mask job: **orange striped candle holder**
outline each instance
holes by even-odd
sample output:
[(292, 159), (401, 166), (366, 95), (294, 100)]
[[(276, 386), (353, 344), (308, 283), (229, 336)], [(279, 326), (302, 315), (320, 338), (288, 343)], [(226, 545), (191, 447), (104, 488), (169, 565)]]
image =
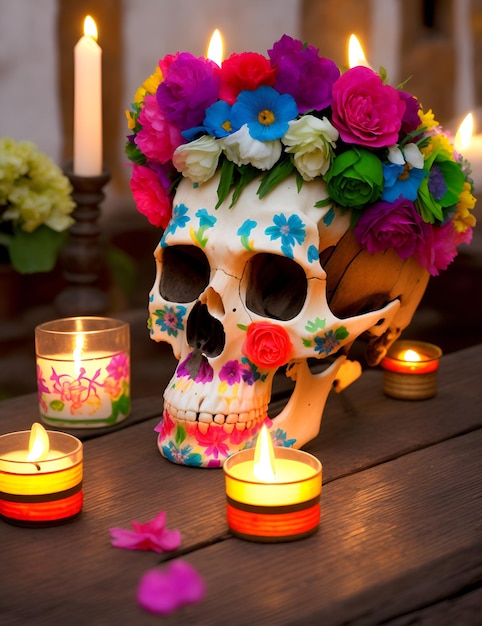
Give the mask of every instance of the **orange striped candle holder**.
[(83, 466), (83, 451), (82, 444), (77, 438), (65, 433), (50, 431), (43, 431), (48, 435), (49, 451), (38, 460), (28, 460), (30, 431), (21, 431), (0, 436), (0, 517), (6, 521), (16, 525), (33, 527), (57, 525), (73, 519), (81, 513), (83, 498), (82, 484)]
[(436, 345), (422, 341), (404, 340), (395, 342), (388, 351), (386, 356), (381, 360), (381, 366), (384, 371), (383, 388), (384, 394), (395, 399), (416, 400), (428, 399), (435, 396), (437, 391), (437, 376), (442, 350)]
[(274, 463), (276, 470), (273, 478), (268, 481), (258, 480), (253, 471), (255, 449), (248, 449), (234, 454), (225, 461), (224, 465), (227, 505), (227, 522), (232, 533), (240, 538), (257, 542), (274, 543), (301, 539), (315, 533), (318, 528), (320, 517), (320, 497), (322, 486), (322, 466), (319, 460), (308, 453), (290, 448), (274, 447)]

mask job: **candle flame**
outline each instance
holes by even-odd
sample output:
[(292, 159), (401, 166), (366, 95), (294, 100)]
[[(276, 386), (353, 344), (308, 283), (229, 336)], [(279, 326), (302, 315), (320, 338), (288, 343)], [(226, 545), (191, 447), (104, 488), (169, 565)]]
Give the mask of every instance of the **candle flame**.
[(362, 66), (370, 68), (370, 66), (366, 59), (363, 49), (356, 35), (352, 34), (349, 39), (348, 50), (349, 67), (352, 68), (358, 66)]
[(98, 35), (97, 27), (95, 22), (93, 18), (89, 15), (88, 14), (85, 18), (84, 23), (84, 35), (92, 38), (97, 41)]
[(40, 423), (34, 423), (31, 429), (29, 441), (29, 448), (26, 460), (29, 462), (35, 462), (45, 460), (48, 456), (50, 445), (48, 434), (44, 428)]
[(263, 482), (274, 482), (276, 476), (275, 465), (275, 459), (274, 450), (271, 437), (265, 424), (263, 426), (257, 439), (255, 451), (253, 472), (256, 478)]
[(473, 133), (474, 120), (473, 119), (473, 113), (468, 113), (460, 125), (455, 136), (454, 142), (456, 149), (462, 151), (470, 145)]
[(219, 66), (221, 66), (223, 59), (223, 40), (219, 30), (215, 29), (211, 37), (207, 53), (207, 58), (214, 62)]
[(421, 361), (421, 356), (415, 351), (411, 349), (407, 350), (401, 354), (401, 359), (408, 362), (417, 362)]
[(73, 356), (75, 371), (78, 376), (82, 363), (82, 355), (84, 344), (84, 334), (77, 334), (75, 337), (75, 347), (73, 351)]

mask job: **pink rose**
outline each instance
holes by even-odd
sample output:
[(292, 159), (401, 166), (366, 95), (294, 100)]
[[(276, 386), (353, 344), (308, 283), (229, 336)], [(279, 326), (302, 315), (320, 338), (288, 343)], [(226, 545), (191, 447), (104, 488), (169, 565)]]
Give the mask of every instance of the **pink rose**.
[(146, 166), (134, 165), (130, 182), (130, 188), (136, 205), (139, 212), (147, 217), (148, 221), (155, 226), (159, 227), (166, 228), (171, 216), (172, 208), (170, 198), (160, 183), (158, 176), (153, 170)]
[(172, 160), (173, 154), (176, 148), (185, 142), (179, 130), (173, 125), (167, 122), (159, 106), (155, 95), (147, 95), (139, 117), (139, 122), (143, 127), (136, 135), (135, 142), (146, 158), (164, 164)]
[(400, 129), (406, 106), (398, 91), (389, 85), (384, 85), (379, 75), (370, 69), (362, 66), (357, 66), (345, 72), (333, 85), (332, 123), (339, 132), (343, 141), (373, 148), (377, 148), (389, 146), (397, 142)]
[(285, 364), (289, 359), (292, 352), (292, 344), (287, 331), (281, 326), (273, 324), (269, 322), (254, 322), (248, 327), (247, 334), (242, 350), (243, 354), (252, 362), (259, 367), (264, 368), (274, 368)]

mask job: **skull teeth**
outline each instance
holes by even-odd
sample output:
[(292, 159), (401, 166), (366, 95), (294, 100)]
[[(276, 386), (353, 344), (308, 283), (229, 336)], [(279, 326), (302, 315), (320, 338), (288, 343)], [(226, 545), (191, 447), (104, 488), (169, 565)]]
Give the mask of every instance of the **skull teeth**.
[(179, 409), (172, 405), (166, 404), (165, 409), (168, 414), (173, 418), (179, 421), (197, 422), (199, 428), (204, 432), (211, 424), (221, 426), (229, 435), (235, 428), (238, 430), (250, 429), (258, 422), (266, 417), (268, 408), (267, 405), (259, 408), (239, 413), (231, 413), (227, 415), (220, 413), (215, 414), (204, 412), (198, 412), (190, 410)]

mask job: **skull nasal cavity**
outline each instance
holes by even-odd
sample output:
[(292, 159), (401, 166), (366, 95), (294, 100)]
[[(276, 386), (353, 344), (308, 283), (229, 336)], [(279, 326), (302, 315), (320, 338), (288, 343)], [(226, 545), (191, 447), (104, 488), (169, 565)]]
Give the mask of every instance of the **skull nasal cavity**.
[(222, 324), (210, 314), (206, 305), (198, 301), (194, 306), (187, 320), (186, 338), (189, 345), (195, 351), (200, 351), (205, 355), (209, 357), (214, 357), (218, 355), (223, 351), (225, 344), (225, 333)]
[(248, 309), (255, 313), (272, 319), (285, 320), (293, 319), (302, 309), (307, 297), (307, 279), (304, 269), (294, 260), (278, 255), (267, 253), (259, 253), (252, 258), (248, 264), (243, 279), (243, 285), (246, 295), (246, 305)]

